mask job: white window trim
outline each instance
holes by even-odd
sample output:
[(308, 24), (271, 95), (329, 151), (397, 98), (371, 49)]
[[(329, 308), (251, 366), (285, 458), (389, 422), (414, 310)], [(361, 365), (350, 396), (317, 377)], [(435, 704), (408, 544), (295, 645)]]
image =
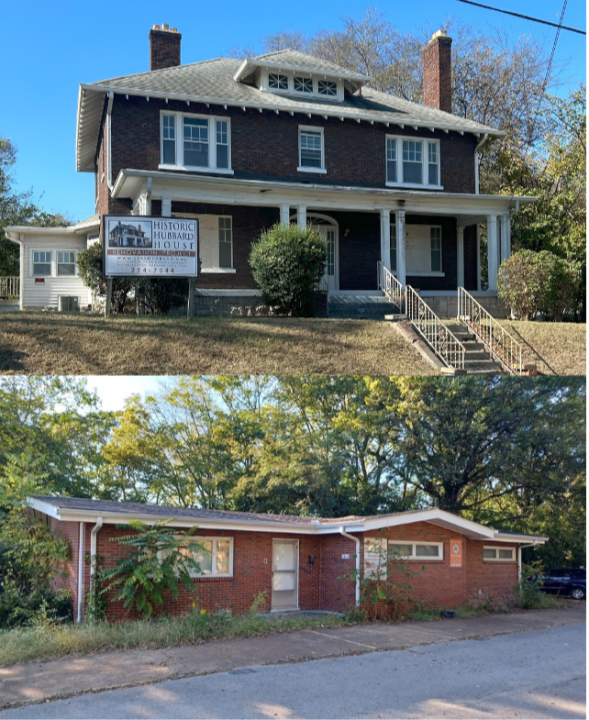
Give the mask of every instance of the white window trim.
[[(441, 182), (441, 140), (429, 138), (387, 134), (385, 137), (385, 185), (388, 187), (400, 187), (414, 189), (443, 190), (444, 188), (441, 184), (433, 185), (426, 183), (407, 183), (403, 182), (403, 141), (420, 141), (423, 143), (422, 150), (422, 176), (424, 179), (428, 177), (428, 143), (433, 143), (437, 144), (438, 170), (439, 178)], [(395, 140), (396, 146), (397, 177), (402, 179), (395, 182), (390, 182), (386, 179), (387, 165), (387, 141), (390, 139)]]
[[(319, 126), (307, 126), (299, 125), (298, 130), (298, 164), (297, 171), (319, 174), (326, 174), (325, 161), (324, 130), (324, 128)], [(303, 166), (301, 158), (301, 134), (306, 131), (319, 132), (321, 137), (321, 168)]]
[[(302, 98), (306, 97), (331, 101), (344, 102), (344, 81), (340, 78), (320, 73), (315, 74), (303, 71), (286, 70), (278, 68), (262, 68), (260, 75), (260, 91), (293, 96), (298, 98)], [(294, 76), (309, 78), (313, 81), (313, 92), (307, 92), (295, 91), (294, 86)], [(285, 75), (288, 79), (288, 89), (269, 88), (269, 74), (276, 74)], [(319, 94), (318, 83), (324, 80), (336, 83), (336, 95)]]
[[(74, 279), (79, 278), (79, 271), (77, 261), (77, 256), (80, 250), (68, 248), (46, 248), (32, 247), (29, 251), (29, 272), (28, 276), (32, 278), (45, 278)], [(57, 275), (58, 265), (58, 253), (61, 252), (71, 253), (73, 252), (75, 256), (75, 275)], [(51, 259), (50, 263), (51, 267), (51, 273), (48, 275), (42, 275), (34, 273), (34, 252), (42, 252), (51, 254)]]
[[(213, 172), (217, 174), (234, 175), (232, 168), (231, 141), (231, 117), (198, 114), (160, 110), (160, 162), (157, 169), (170, 170), (180, 170), (190, 172), (199, 172), (208, 173)], [(183, 121), (185, 117), (199, 119), (208, 121), (209, 148), (209, 166), (189, 166), (184, 164), (184, 144)], [(162, 163), (164, 142), (163, 131), (163, 116), (175, 116), (175, 128), (176, 164)], [(216, 121), (228, 122), (228, 168), (217, 168), (217, 162)]]
[[(388, 538), (387, 552), (388, 554), (388, 548), (392, 545), (412, 545), (412, 554), (409, 556), (399, 556), (399, 560), (416, 560), (423, 561), (425, 560), (430, 561), (439, 562), (444, 560), (444, 551), (443, 542), (419, 541), (399, 540), (395, 539), (393, 540)], [(440, 553), (438, 557), (426, 556), (420, 556), (416, 554), (416, 549), (417, 545), (425, 545), (438, 546), (440, 550)]]
[[(201, 543), (207, 541), (213, 541), (213, 556), (215, 553), (215, 541), (229, 541), (230, 545), (229, 556), (229, 573), (216, 573), (213, 571), (210, 573), (196, 573), (191, 570), (189, 574), (191, 578), (199, 579), (229, 577), (234, 577), (234, 564), (233, 560), (234, 554), (234, 537), (212, 536), (195, 536), (197, 535), (188, 537), (182, 536), (180, 537), (187, 542)], [(212, 566), (214, 570), (214, 562)]]
[[(508, 562), (515, 563), (517, 559), (516, 554), (515, 547), (483, 546), (483, 562), (501, 562), (505, 563)], [(511, 558), (499, 558), (499, 550), (511, 550), (512, 556)], [(496, 558), (488, 558), (484, 557), (484, 550), (496, 550)]]
[[(55, 252), (55, 276), (59, 278), (75, 278), (79, 276), (77, 260), (78, 250), (57, 249)], [(75, 271), (74, 275), (60, 275), (58, 272), (58, 268), (59, 264), (58, 255), (60, 253), (74, 253), (74, 258)], [(70, 264), (68, 263), (61, 263), (64, 264)]]

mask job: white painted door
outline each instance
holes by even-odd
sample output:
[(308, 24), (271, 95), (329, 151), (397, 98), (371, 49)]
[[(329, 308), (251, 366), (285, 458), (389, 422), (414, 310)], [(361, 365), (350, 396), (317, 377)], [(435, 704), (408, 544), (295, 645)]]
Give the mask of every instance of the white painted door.
[(273, 539), (272, 570), (272, 597), (271, 606), (272, 610), (298, 610), (298, 540)]
[(338, 276), (339, 272), (338, 263), (338, 245), (337, 228), (333, 226), (323, 225), (312, 225), (312, 229), (318, 232), (324, 238), (326, 245), (326, 259), (324, 275), (324, 280), (329, 291), (336, 291), (339, 287), (339, 281)]

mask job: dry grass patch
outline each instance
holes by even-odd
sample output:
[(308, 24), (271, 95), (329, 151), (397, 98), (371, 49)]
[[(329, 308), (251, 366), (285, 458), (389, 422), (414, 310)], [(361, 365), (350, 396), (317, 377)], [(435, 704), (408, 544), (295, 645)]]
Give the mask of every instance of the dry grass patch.
[(501, 324), (524, 346), (524, 363), (536, 363), (539, 373), (550, 375), (586, 375), (586, 324), (575, 323), (529, 322), (503, 320)]
[(190, 321), (176, 317), (125, 316), (106, 319), (97, 315), (52, 314), (28, 311), (23, 313), (7, 313), (0, 316), (0, 374), (134, 375), (221, 374), (312, 374), (429, 375), (437, 372), (387, 322), (363, 320), (269, 318), (195, 318)]

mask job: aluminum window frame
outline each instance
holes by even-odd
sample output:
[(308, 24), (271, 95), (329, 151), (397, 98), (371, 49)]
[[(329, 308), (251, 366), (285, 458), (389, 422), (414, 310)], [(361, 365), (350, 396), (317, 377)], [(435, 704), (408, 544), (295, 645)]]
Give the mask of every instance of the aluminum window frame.
[[(190, 172), (200, 172), (233, 175), (232, 165), (231, 138), (231, 120), (230, 116), (209, 115), (176, 111), (160, 110), (160, 161), (157, 169), (180, 170)], [(201, 166), (185, 165), (184, 160), (184, 118), (188, 118), (208, 121), (208, 166)], [(164, 117), (175, 117), (175, 164), (164, 163)], [(227, 123), (228, 168), (217, 167), (217, 125), (218, 121)]]
[[(298, 163), (297, 172), (304, 172), (326, 174), (327, 172), (325, 165), (325, 153), (324, 128), (320, 126), (316, 126), (298, 125)], [(302, 150), (301, 139), (303, 134), (309, 132), (319, 133), (321, 142), (321, 167), (304, 166), (302, 163)]]
[[(511, 546), (507, 547), (493, 546), (483, 546), (483, 562), (497, 562), (506, 563), (510, 562), (513, 563), (517, 562), (517, 557), (516, 548)], [(499, 551), (505, 551), (510, 550), (512, 555), (511, 558), (499, 558)], [(485, 550), (495, 550), (495, 557), (493, 558), (485, 557)]]
[[(213, 543), (212, 555), (213, 559), (211, 566), (212, 569), (210, 573), (197, 573), (192, 570), (189, 573), (191, 578), (197, 579), (218, 578), (230, 578), (234, 577), (234, 536), (194, 536), (180, 536), (180, 539), (184, 540), (188, 543), (200, 543), (210, 541)], [(218, 541), (230, 542), (229, 553), (229, 573), (219, 573), (215, 572), (215, 568), (214, 557), (217, 551), (216, 549)]]
[[(399, 187), (432, 190), (443, 190), (441, 183), (441, 140), (418, 136), (386, 134), (385, 139), (384, 155), (385, 161), (385, 185), (388, 187)], [(422, 146), (421, 151), (421, 173), (422, 183), (408, 182), (404, 181), (403, 141), (410, 142), (421, 142)], [(429, 184), (429, 170), (430, 144), (436, 145), (438, 185)], [(389, 143), (394, 143), (395, 151), (395, 159), (397, 179), (394, 181), (388, 179), (388, 167)]]
[[(391, 561), (391, 556), (390, 549), (391, 545), (410, 545), (412, 548), (412, 554), (407, 556), (400, 556), (397, 558), (393, 558), (392, 561), (397, 560), (412, 560), (442, 562), (444, 561), (444, 542), (405, 540), (393, 540), (389, 538), (387, 540), (387, 555), (388, 561)], [(417, 547), (422, 545), (435, 546), (439, 547), (439, 556), (431, 556), (417, 555)]]

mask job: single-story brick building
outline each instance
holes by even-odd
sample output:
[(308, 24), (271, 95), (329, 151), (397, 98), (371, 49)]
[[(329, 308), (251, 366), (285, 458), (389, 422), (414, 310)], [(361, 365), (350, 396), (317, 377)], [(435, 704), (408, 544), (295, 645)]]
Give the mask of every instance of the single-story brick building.
[[(352, 516), (335, 519), (208, 510), (38, 495), (28, 500), (33, 513), (50, 525), (54, 533), (67, 539), (72, 547), (66, 575), (59, 579), (62, 587), (70, 591), (78, 622), (84, 618), (84, 598), (90, 586), (93, 565), (88, 558), (99, 557), (103, 567), (112, 567), (127, 552), (115, 539), (126, 532), (115, 527), (134, 519), (149, 523), (173, 518), (172, 527), (184, 530), (197, 526), (196, 539), (202, 539), (203, 550), (198, 557), (202, 572), (194, 578), (196, 596), (182, 586), (178, 600), (170, 600), (166, 610), (172, 614), (190, 610), (193, 602), (210, 611), (227, 608), (238, 614), (246, 611), (260, 592), (267, 591), (268, 606), (271, 611), (302, 610), (343, 611), (360, 603), (360, 579), (379, 575), (393, 579), (403, 565), (401, 581), (411, 585), (411, 597), (430, 609), (452, 608), (466, 603), (475, 595), (485, 593), (497, 598), (511, 594), (520, 576), (522, 547), (542, 544), (549, 538), (496, 530), (437, 508), (366, 517)], [(121, 619), (126, 616), (121, 603), (110, 602), (107, 611), (108, 618)]]

